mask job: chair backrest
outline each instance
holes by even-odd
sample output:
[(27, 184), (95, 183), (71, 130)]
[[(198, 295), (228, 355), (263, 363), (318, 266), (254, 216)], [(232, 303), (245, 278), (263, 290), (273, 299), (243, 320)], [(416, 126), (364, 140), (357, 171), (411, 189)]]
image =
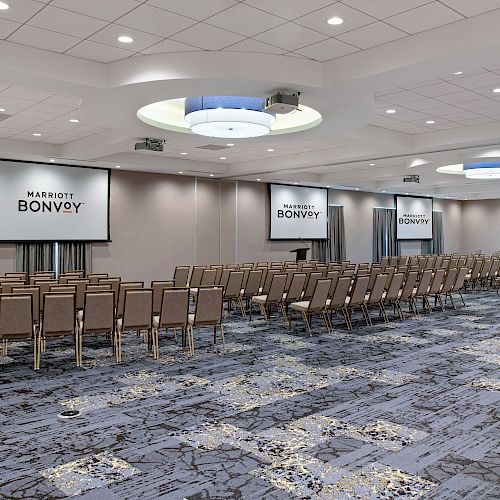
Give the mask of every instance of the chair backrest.
[(380, 264), (383, 269), (389, 265), (389, 258), (387, 256), (383, 256), (381, 259)]
[(443, 284), (441, 292), (446, 293), (451, 292), (456, 281), (459, 272), (458, 268), (451, 268), (449, 271)]
[(397, 266), (398, 262), (398, 257), (396, 256), (390, 256), (388, 265), (393, 267)]
[(216, 270), (215, 283), (215, 284), (219, 284), (220, 282), (220, 281), (224, 267), (221, 265), (212, 265), (211, 268)]
[(76, 286), (63, 284), (57, 284), (55, 285), (51, 285), (49, 288), (49, 292), (52, 293), (72, 293), (76, 294)]
[(116, 311), (116, 317), (121, 317), (123, 313), (125, 297), (126, 290), (139, 289), (144, 289), (144, 282), (121, 282), (119, 289), (119, 294)]
[(430, 270), (425, 270), (421, 273), (420, 278), (416, 292), (416, 296), (422, 296), (427, 294), (429, 286), (433, 277), (433, 271), (429, 269)]
[(330, 299), (333, 295), (339, 279), (340, 273), (339, 271), (328, 271), (326, 277), (327, 278), (332, 280), (329, 293), (328, 297), (329, 295)]
[(41, 332), (42, 336), (59, 336), (74, 335), (75, 331), (75, 293), (54, 293), (48, 292), (43, 297), (43, 307), (44, 313), (41, 328)]
[(287, 278), (285, 286), (285, 292), (288, 291), (289, 288), (293, 279), (294, 274), (298, 273), (297, 269), (285, 269), (285, 271), (283, 271), (287, 274)]
[(474, 256), (472, 255), (468, 255), (466, 258), (466, 264), (465, 264), (468, 269), (470, 269), (472, 266), (474, 262)]
[(124, 303), (122, 319), (122, 330), (130, 329), (135, 330), (143, 330), (150, 329), (152, 325), (153, 289), (137, 288), (128, 288), (123, 290), (124, 292)]
[(372, 288), (368, 297), (367, 304), (374, 304), (379, 303), (382, 299), (385, 289), (389, 279), (392, 279), (388, 275), (384, 273), (385, 274), (378, 274), (375, 278)]
[(42, 281), (36, 281), (34, 285), (39, 286), (40, 290), (40, 301), (42, 308), (43, 312), (44, 302), (43, 300), (44, 294), (48, 292), (51, 286), (56, 285), (59, 283), (55, 280), (46, 280)]
[(54, 279), (55, 277), (55, 272), (51, 271), (37, 271), (33, 274), (36, 276), (40, 276), (49, 277), (50, 279)]
[(108, 277), (108, 273), (94, 273), (92, 274), (88, 274), (87, 277), (90, 281), (91, 284), (96, 284), (98, 283), (100, 278), (104, 278)]
[(243, 292), (242, 297), (246, 298), (250, 298), (254, 296), (259, 294), (259, 291), (262, 274), (262, 269), (251, 270), (246, 283), (244, 287), (244, 291)]
[(198, 291), (194, 319), (194, 325), (198, 324), (215, 325), (220, 323), (222, 319), (223, 291), (223, 287), (219, 286), (214, 287), (200, 288)]
[(396, 271), (396, 268), (391, 266), (387, 266), (384, 272), (387, 276), (386, 285), (387, 288), (389, 285), (393, 275)]
[(321, 311), (325, 309), (329, 291), (331, 284), (331, 279), (323, 278), (317, 280), (311, 299), (308, 306), (308, 312), (314, 312)]
[(242, 289), (246, 287), (246, 283), (247, 283), (250, 272), (251, 270), (252, 272), (252, 268), (248, 267), (241, 266), (240, 269), (243, 273)]
[(175, 268), (174, 275), (174, 279), (173, 277), (175, 287), (183, 287), (187, 286), (189, 275), (190, 270), (190, 266), (178, 266)]
[(337, 285), (333, 294), (329, 307), (333, 309), (339, 308), (344, 306), (351, 284), (351, 277), (339, 277), (338, 280)]
[[(368, 289), (372, 288), (376, 278), (376, 276), (382, 273), (381, 267), (374, 265), (372, 265), (368, 282)], [(386, 267), (387, 271), (388, 267)]]
[[(279, 274), (280, 274), (280, 271), (276, 269), (269, 269), (267, 272), (266, 278), (264, 283), (262, 287), (262, 294), (266, 295), (269, 291), (274, 275)], [(286, 280), (285, 278), (285, 282), (286, 284)]]
[(85, 285), (85, 291), (90, 291), (94, 292), (99, 291), (110, 291), (113, 289), (112, 288), (111, 284), (104, 284), (98, 283), (100, 284), (93, 284), (89, 283)]
[(229, 268), (223, 268), (221, 275), (219, 279), (219, 283), (216, 284), (226, 287), (229, 279), (229, 277), (232, 271), (234, 271), (233, 269)]
[(205, 271), (205, 266), (193, 266), (192, 270), (191, 271), (191, 275), (189, 281), (189, 286), (192, 287), (196, 287), (200, 286), (203, 273), (204, 269)]
[(485, 278), (487, 277), (492, 265), (492, 259), (485, 259), (485, 260), (481, 269), (480, 276), (480, 278)]
[(483, 261), (479, 259), (476, 259), (473, 264), (471, 274), (471, 279), (477, 279), (480, 273), (483, 263)]
[(404, 301), (408, 300), (411, 296), (418, 278), (418, 270), (410, 270), (407, 275), (401, 294), (400, 299)]
[(404, 281), (405, 273), (398, 273), (393, 274), (392, 278), (389, 285), (384, 301), (388, 302), (393, 301), (397, 299), (402, 286)]
[(33, 298), (32, 297), (33, 313), (33, 321), (35, 324), (39, 324), (40, 318), (40, 290), (38, 286), (32, 285), (17, 285), (12, 288), (11, 294), (32, 294)]
[(211, 286), (215, 285), (217, 270), (215, 269), (204, 269), (202, 275), (200, 286)]
[(186, 288), (169, 288), (163, 289), (161, 307), (159, 318), (159, 328), (185, 327), (188, 321), (189, 303), (189, 289), (185, 287)]
[(110, 285), (110, 289), (115, 292), (115, 306), (116, 308), (118, 299), (119, 291), (119, 287), (121, 282), (121, 278), (119, 277), (108, 277), (106, 278), (99, 278), (99, 280), (98, 284), (101, 285), (101, 284)]
[[(500, 259), (498, 258), (493, 258), (492, 261), (488, 276), (491, 278), (496, 277), (498, 273), (500, 266)], [(457, 266), (459, 267), (463, 267), (463, 265), (461, 266)]]
[(466, 267), (461, 267), (459, 270), (458, 274), (452, 289), (453, 292), (458, 292), (463, 288), (465, 280), (465, 278), (468, 272), (468, 268)]
[(295, 272), (292, 277), (292, 279), (286, 294), (285, 302), (288, 303), (299, 301), (301, 298), (302, 293), (304, 289), (307, 276), (305, 273), (299, 273)]
[(442, 269), (437, 269), (434, 273), (429, 289), (429, 294), (435, 294), (439, 292), (443, 283), (443, 281), (445, 277), (446, 270)]
[(115, 298), (114, 300), (115, 291), (108, 291), (85, 292), (84, 296), (83, 323), (84, 328), (83, 333), (87, 332), (94, 333), (112, 332), (114, 329), (114, 324)]
[(244, 275), (243, 271), (232, 271), (229, 276), (228, 280), (227, 285), (224, 290), (224, 299), (235, 299), (239, 296), (241, 292)]
[(170, 280), (166, 281), (151, 281), (151, 288), (153, 291), (153, 315), (158, 315), (160, 312), (162, 303), (163, 291), (165, 289), (174, 287), (174, 280)]
[(14, 281), (5, 281), (0, 283), (0, 287), (2, 291), (3, 294), (8, 294), (12, 292), (12, 288), (23, 284), (20, 280), (16, 280)]
[(365, 296), (367, 291), (370, 277), (368, 276), (361, 276), (356, 278), (353, 287), (350, 297), (349, 304), (347, 304), (351, 307), (358, 306), (365, 300)]
[(443, 256), (440, 255), (436, 257), (434, 264), (434, 269), (438, 269), (441, 268), (442, 262), (443, 260)]
[(273, 274), (270, 286), (269, 291), (266, 296), (266, 304), (277, 304), (283, 300), (283, 296), (286, 280), (286, 274)]
[(303, 296), (303, 300), (308, 300), (312, 297), (314, 290), (316, 286), (316, 282), (323, 277), (323, 273), (314, 271), (315, 272), (311, 272), (308, 278), (307, 282), (305, 286), (305, 290)]
[(33, 334), (33, 295), (30, 293), (24, 294), (0, 295), (0, 338), (8, 339), (23, 338), (30, 338)]

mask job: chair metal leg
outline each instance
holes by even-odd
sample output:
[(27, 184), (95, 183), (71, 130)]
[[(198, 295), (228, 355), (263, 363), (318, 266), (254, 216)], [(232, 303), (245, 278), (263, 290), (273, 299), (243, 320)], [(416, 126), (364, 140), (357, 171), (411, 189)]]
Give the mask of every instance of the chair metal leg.
[(302, 315), (305, 322), (308, 330), (309, 336), (312, 336), (312, 332), (310, 322), (310, 318), (309, 318), (307, 313), (303, 312), (302, 311)]
[(221, 338), (223, 346), (223, 352), (225, 355), (226, 351), (226, 347), (224, 331), (222, 323), (219, 324), (219, 325), (221, 333)]

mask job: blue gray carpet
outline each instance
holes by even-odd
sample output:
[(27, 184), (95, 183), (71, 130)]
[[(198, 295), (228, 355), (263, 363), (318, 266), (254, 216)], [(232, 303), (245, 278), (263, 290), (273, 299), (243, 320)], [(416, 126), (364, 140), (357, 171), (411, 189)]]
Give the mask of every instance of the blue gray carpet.
[[(28, 344), (11, 345), (7, 356), (0, 356), (0, 499), (51, 499), (74, 497), (85, 499), (292, 499), (500, 499), (500, 376), (499, 297), (493, 292), (467, 294), (465, 308), (421, 315), (420, 320), (410, 319), (365, 327), (357, 316), (353, 333), (340, 327), (329, 335), (320, 321), (314, 323), (315, 336), (309, 338), (299, 321), (290, 332), (276, 315), (268, 326), (259, 318), (250, 324), (234, 313), (225, 322), (228, 353), (221, 356), (219, 342), (213, 350), (209, 330), (196, 331), (197, 350), (194, 358), (186, 357), (170, 335), (161, 334), (161, 359), (155, 361), (135, 333), (123, 335), (123, 365), (116, 366), (106, 338), (85, 338), (84, 368), (75, 367), (69, 342), (50, 341), (37, 374), (32, 370), (32, 345)], [(79, 417), (65, 420), (57, 416), (65, 410), (79, 410)]]

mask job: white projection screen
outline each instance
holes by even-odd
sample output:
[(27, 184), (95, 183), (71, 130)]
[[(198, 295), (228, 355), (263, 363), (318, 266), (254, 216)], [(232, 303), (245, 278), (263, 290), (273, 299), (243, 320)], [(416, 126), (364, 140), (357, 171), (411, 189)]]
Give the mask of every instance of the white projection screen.
[(103, 169), (8, 161), (0, 161), (0, 241), (9, 242), (50, 241), (109, 241), (109, 171)]
[(270, 240), (310, 240), (327, 239), (328, 189), (295, 186), (275, 184), (270, 184)]
[(396, 196), (396, 203), (397, 231), (397, 239), (404, 240), (419, 240), (432, 239), (433, 231), (432, 222), (433, 200), (429, 198), (412, 197)]

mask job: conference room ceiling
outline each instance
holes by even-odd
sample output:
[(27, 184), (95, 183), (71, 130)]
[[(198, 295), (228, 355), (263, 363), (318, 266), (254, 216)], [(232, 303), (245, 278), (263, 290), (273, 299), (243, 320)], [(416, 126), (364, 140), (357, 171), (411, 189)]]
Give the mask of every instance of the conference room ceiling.
[[(0, 12), (0, 142), (3, 157), (95, 165), (126, 170), (205, 176), (235, 180), (290, 182), (382, 192), (408, 192), (463, 199), (499, 197), (500, 182), (466, 181), (464, 177), (436, 174), (437, 166), (470, 161), (489, 151), (488, 159), (500, 157), (500, 91), (500, 61), (498, 57), (500, 46), (500, 2), (496, 0), (342, 0), (262, 0), (201, 2), (194, 0), (88, 0), (10, 0), (10, 9)], [(193, 95), (267, 95), (282, 88), (301, 90), (301, 102), (318, 110), (324, 116), (320, 126), (304, 132), (241, 140), (222, 140), (156, 129), (137, 120), (136, 111), (143, 105), (162, 100)], [(165, 138), (164, 153), (134, 152), (134, 144), (145, 137)], [(420, 174), (420, 184), (402, 184), (403, 175)], [(343, 18), (344, 23), (333, 27), (325, 21), (334, 15)], [(202, 148), (210, 143), (227, 147), (218, 151)], [(117, 41), (118, 36), (131, 36), (134, 42), (126, 44)], [(410, 167), (417, 157), (424, 164)]]

